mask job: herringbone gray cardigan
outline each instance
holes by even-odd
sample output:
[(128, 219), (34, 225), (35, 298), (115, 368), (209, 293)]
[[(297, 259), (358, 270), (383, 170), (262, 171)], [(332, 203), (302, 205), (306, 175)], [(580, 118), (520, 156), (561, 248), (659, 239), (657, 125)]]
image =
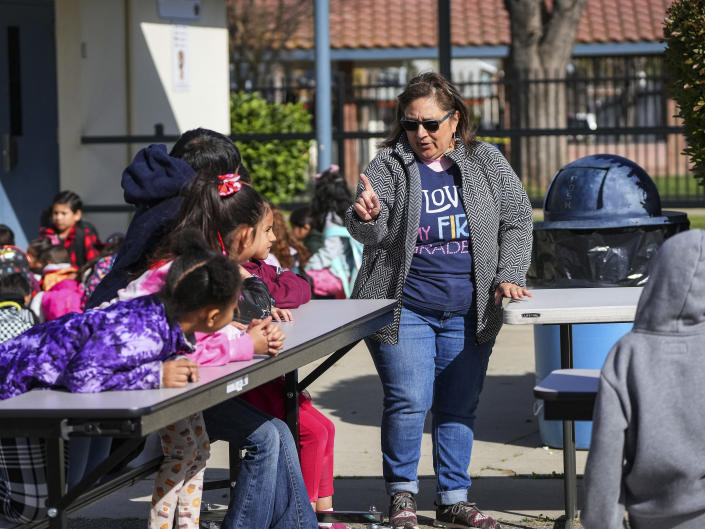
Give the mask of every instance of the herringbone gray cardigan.
[[(525, 277), (530, 261), (533, 228), (531, 206), (522, 184), (502, 154), (493, 146), (480, 141), (469, 148), (457, 141), (456, 148), (445, 155), (459, 167), (462, 177), (462, 198), (468, 221), (476, 295), (477, 325), (477, 340), (481, 343), (494, 339), (502, 326), (502, 307), (494, 304), (493, 292), (499, 283), (508, 281), (525, 287)], [(364, 172), (380, 200), (381, 208), (378, 218), (372, 222), (363, 222), (351, 207), (346, 211), (345, 223), (352, 236), (364, 245), (362, 263), (351, 297), (362, 299), (399, 299), (392, 322), (371, 337), (385, 343), (397, 343), (400, 317), (402, 292), (417, 240), (422, 201), (420, 175), (414, 154), (404, 133), (394, 147), (381, 149)], [(357, 189), (357, 196), (365, 189), (361, 182)]]

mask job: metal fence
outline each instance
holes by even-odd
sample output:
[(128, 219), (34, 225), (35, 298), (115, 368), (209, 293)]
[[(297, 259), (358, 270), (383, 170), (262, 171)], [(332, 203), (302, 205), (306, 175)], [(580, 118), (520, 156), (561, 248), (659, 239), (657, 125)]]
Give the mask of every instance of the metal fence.
[[(689, 207), (705, 205), (705, 192), (692, 177), (687, 158), (681, 154), (685, 144), (681, 126), (673, 116), (676, 112), (675, 103), (667, 95), (668, 79), (661, 56), (616, 58), (612, 57), (577, 59), (572, 62), (566, 76), (475, 69), (456, 77), (453, 81), (464, 98), (477, 128), (477, 137), (498, 145), (522, 180), (534, 205), (540, 208), (549, 181), (554, 173), (565, 164), (586, 155), (600, 153), (618, 154), (634, 161), (643, 167), (656, 183), (664, 206)], [(352, 185), (376, 152), (379, 141), (384, 138), (394, 117), (396, 97), (404, 87), (400, 83), (353, 84), (343, 75), (337, 74), (334, 80), (334, 160), (343, 168)], [(313, 112), (314, 85), (306, 81), (252, 89), (271, 101), (301, 101)], [(252, 138), (238, 137), (239, 142)]]

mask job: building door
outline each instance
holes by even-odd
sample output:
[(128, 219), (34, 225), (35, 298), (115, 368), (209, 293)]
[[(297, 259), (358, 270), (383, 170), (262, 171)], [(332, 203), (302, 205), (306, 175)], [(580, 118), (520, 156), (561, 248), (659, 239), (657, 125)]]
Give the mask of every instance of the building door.
[(15, 233), (17, 245), (26, 249), (27, 242), (37, 236), (40, 214), (59, 190), (59, 178), (57, 132), (57, 103), (54, 13), (54, 2), (49, 0), (0, 0), (0, 223), (10, 226)]

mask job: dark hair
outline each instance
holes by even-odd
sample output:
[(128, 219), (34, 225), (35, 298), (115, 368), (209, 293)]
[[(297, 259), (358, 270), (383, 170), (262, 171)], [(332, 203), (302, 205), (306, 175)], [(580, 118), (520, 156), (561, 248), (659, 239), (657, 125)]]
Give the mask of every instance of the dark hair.
[(299, 227), (305, 227), (305, 225), (312, 225), (314, 221), (310, 206), (302, 206), (295, 209), (290, 213), (289, 220), (292, 226)]
[(55, 195), (51, 203), (52, 208), (58, 204), (65, 204), (69, 206), (71, 210), (75, 213), (79, 210), (82, 210), (83, 205), (80, 196), (74, 192), (69, 190), (64, 190)]
[(336, 166), (325, 171), (317, 179), (315, 184), (314, 193), (310, 207), (313, 220), (312, 226), (320, 231), (323, 231), (327, 215), (332, 212), (338, 215), (341, 220), (344, 218), (345, 212), (352, 203), (351, 193), (346, 181), (342, 174)]
[(15, 245), (15, 239), (13, 230), (8, 226), (0, 223), (0, 246), (9, 245)]
[(28, 246), (27, 250), (27, 254), (32, 254), (36, 255), (36, 258), (41, 258), (41, 254), (46, 250), (50, 248), (53, 244), (49, 238), (39, 238), (31, 241)]
[(270, 251), (277, 259), (283, 268), (290, 269), (294, 267), (294, 258), (291, 253), (290, 248), (294, 249), (298, 256), (298, 262), (299, 268), (303, 269), (306, 263), (311, 256), (310, 251), (300, 242), (294, 238), (288, 228), (286, 220), (283, 214), (279, 208), (272, 206), (273, 220), (273, 229), (276, 239), (272, 244)]
[(234, 300), (239, 293), (242, 281), (237, 263), (217, 252), (210, 250), (200, 234), (195, 230), (184, 230), (174, 238), (175, 244), (172, 250), (175, 257), (167, 274), (165, 285), (158, 294), (164, 304), (169, 317), (175, 319), (189, 312), (210, 306), (222, 307)]
[(44, 265), (49, 264), (71, 263), (70, 256), (68, 249), (62, 245), (52, 245), (48, 248), (43, 250), (38, 258)]
[[(221, 250), (219, 234), (223, 239), (226, 249), (230, 247), (232, 240), (226, 240), (238, 227), (245, 226), (256, 228), (270, 206), (262, 196), (249, 185), (243, 184), (239, 191), (227, 196), (219, 196), (219, 184), (221, 183), (216, 174), (201, 171), (189, 185), (184, 192), (184, 199), (175, 221), (173, 232), (179, 232), (189, 228), (196, 228), (201, 234), (209, 248), (217, 251)], [(162, 251), (161, 258), (166, 254)]]
[(0, 277), (0, 301), (11, 301), (16, 302), (23, 306), (25, 305), (25, 296), (31, 294), (32, 288), (28, 280), (21, 273), (14, 273)]
[(237, 173), (241, 175), (242, 181), (249, 182), (250, 178), (249, 172), (242, 166), (241, 154), (232, 140), (223, 134), (204, 128), (198, 128), (184, 132), (171, 149), (170, 156), (181, 159), (187, 163), (197, 172), (205, 171), (216, 174)]
[(476, 141), (474, 134), (474, 127), (470, 122), (467, 107), (462, 97), (454, 86), (441, 75), (435, 72), (426, 72), (416, 76), (409, 81), (402, 93), (397, 96), (397, 103), (395, 121), (392, 131), (388, 137), (380, 143), (380, 147), (391, 147), (396, 144), (403, 132), (400, 122), (409, 104), (420, 98), (432, 97), (444, 112), (458, 111), (459, 119), (455, 134), (469, 149)]

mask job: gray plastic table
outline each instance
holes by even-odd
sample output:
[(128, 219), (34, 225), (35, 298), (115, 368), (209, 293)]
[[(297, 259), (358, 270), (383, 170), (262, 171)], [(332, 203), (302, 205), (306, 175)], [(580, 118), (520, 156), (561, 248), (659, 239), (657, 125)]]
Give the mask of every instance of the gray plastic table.
[[(92, 394), (73, 394), (61, 391), (34, 391), (0, 402), (0, 433), (3, 437), (26, 436), (46, 439), (48, 491), (47, 503), (49, 518), (19, 527), (37, 527), (66, 528), (69, 514), (156, 471), (160, 457), (137, 468), (123, 471), (116, 477), (96, 486), (97, 481), (119, 465), (133, 457), (145, 436), (182, 418), (210, 407), (285, 374), (287, 378), (287, 421), (294, 432), (298, 433), (298, 393), (359, 341), (392, 321), (395, 300), (314, 300), (293, 311), (294, 321), (280, 324), (286, 334), (285, 348), (276, 358), (264, 357), (245, 362), (234, 362), (220, 367), (200, 367), (200, 381), (183, 388), (107, 392)], [(91, 473), (69, 491), (65, 492), (64, 442), (74, 436), (107, 436), (125, 438), (125, 442)], [(297, 368), (328, 355), (332, 355), (299, 384), (296, 375)]]
[[(633, 321), (639, 297), (642, 291), (642, 287), (609, 287), (605, 288), (548, 289), (530, 290), (533, 297), (520, 300), (512, 300), (505, 306), (503, 319), (506, 324), (560, 324), (560, 349), (562, 369), (573, 369), (572, 325), (591, 323), (617, 323)], [(577, 506), (575, 442), (575, 433), (573, 419), (563, 419), (563, 452), (566, 529), (572, 529)]]
[(535, 397), (544, 401), (544, 417), (549, 420), (592, 420), (594, 404), (599, 387), (600, 369), (560, 369), (553, 371), (533, 388), (533, 392)]

